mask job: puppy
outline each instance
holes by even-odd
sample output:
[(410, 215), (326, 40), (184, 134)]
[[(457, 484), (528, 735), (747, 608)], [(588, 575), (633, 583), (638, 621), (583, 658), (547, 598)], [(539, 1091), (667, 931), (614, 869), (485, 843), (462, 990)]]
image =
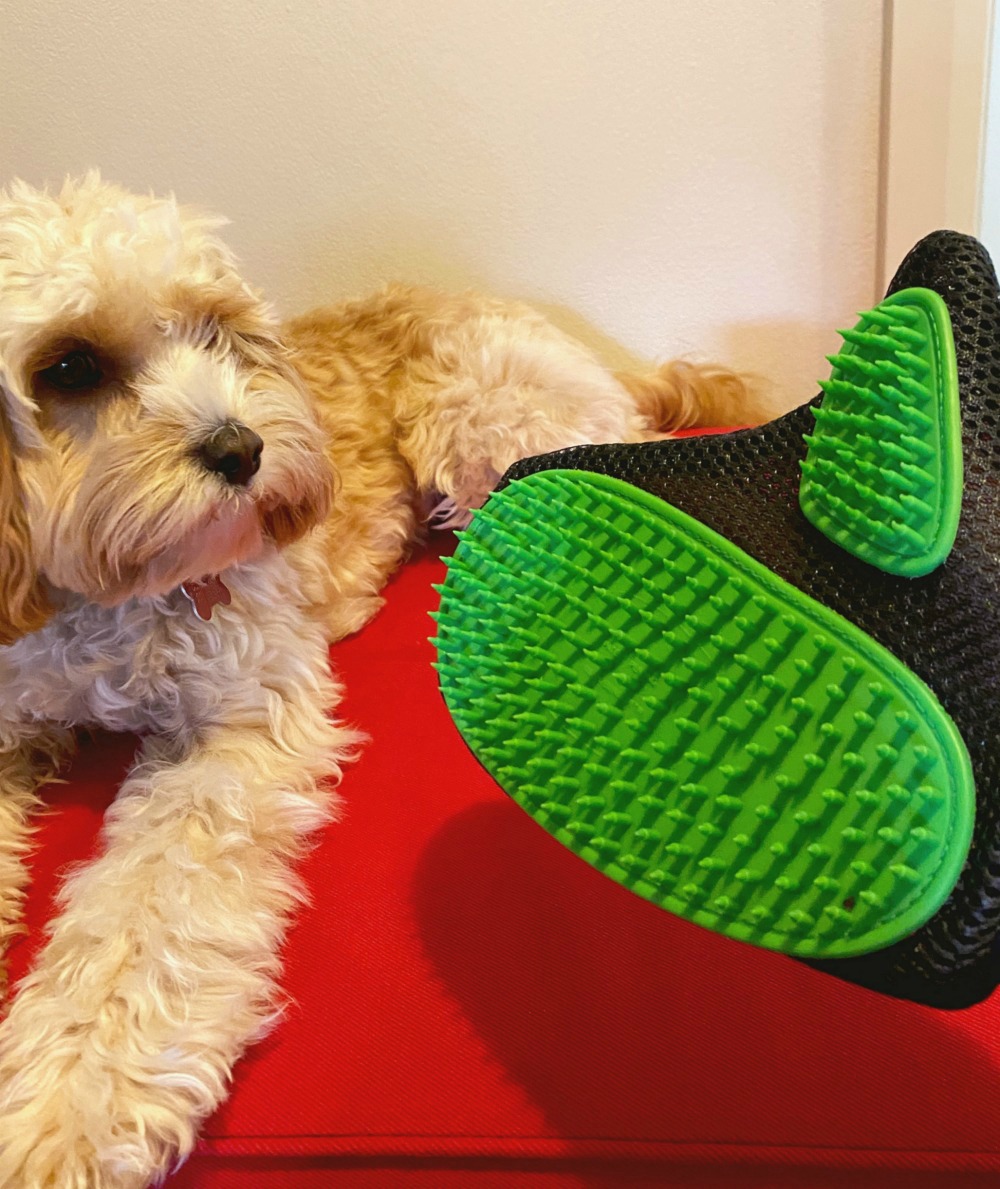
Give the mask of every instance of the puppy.
[(70, 753), (74, 727), (140, 733), (140, 754), (107, 814), (99, 857), (67, 877), (47, 942), (0, 1026), (0, 1187), (139, 1187), (159, 1178), (192, 1148), (199, 1124), (222, 1100), (234, 1061), (277, 1011), (278, 946), (300, 894), (293, 865), (308, 836), (335, 815), (334, 783), (360, 743), (357, 734), (329, 717), (340, 693), (326, 662), (329, 641), (361, 627), (378, 608), (380, 589), (431, 515), (460, 524), (516, 458), (577, 443), (641, 439), (701, 421), (747, 422), (746, 386), (726, 369), (673, 364), (645, 375), (615, 375), (529, 308), (403, 287), (277, 325), (216, 235), (221, 221), (151, 197), (136, 197), (91, 175), (53, 196), (16, 183), (0, 202), (0, 944), (17, 931), (25, 878), (23, 862), (38, 789)]

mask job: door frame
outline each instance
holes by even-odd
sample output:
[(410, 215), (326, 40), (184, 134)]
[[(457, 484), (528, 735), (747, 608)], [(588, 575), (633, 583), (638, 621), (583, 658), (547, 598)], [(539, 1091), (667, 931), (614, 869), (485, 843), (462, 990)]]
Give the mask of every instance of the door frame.
[[(921, 236), (941, 227), (982, 235), (984, 207), (991, 227), (996, 220), (995, 238), (1000, 240), (1000, 93), (1000, 85), (994, 88), (993, 105), (999, 109), (990, 120), (990, 63), (995, 60), (1000, 68), (1000, 52), (995, 45), (994, 0), (884, 0), (879, 204), (876, 246), (876, 298), (880, 297), (905, 253)], [(986, 151), (991, 140), (994, 145), (994, 157)]]

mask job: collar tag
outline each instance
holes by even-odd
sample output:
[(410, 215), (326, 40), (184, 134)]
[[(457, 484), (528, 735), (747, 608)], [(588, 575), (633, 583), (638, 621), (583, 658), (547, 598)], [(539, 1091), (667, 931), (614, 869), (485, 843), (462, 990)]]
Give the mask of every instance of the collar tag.
[(218, 575), (211, 575), (199, 580), (190, 580), (183, 583), (180, 588), (193, 607), (196, 615), (203, 621), (207, 622), (211, 619), (213, 608), (217, 605), (229, 606), (232, 601), (231, 593)]

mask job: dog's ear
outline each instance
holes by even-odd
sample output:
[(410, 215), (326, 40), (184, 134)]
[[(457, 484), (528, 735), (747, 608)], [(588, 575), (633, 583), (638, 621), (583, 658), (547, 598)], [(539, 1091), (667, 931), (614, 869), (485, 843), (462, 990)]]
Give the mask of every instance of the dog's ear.
[(52, 611), (44, 586), (35, 568), (22, 493), (17, 471), (13, 435), (9, 421), (0, 401), (0, 645), (8, 645), (21, 637), (39, 629), (51, 615)]
[(326, 519), (332, 503), (335, 478), (332, 466), (322, 455), (318, 455), (310, 461), (311, 475), (301, 500), (293, 504), (284, 504), (265, 510), (264, 522), (267, 533), (278, 546), (283, 547), (297, 540)]
[(241, 352), (264, 374), (272, 374), (285, 385), (296, 390), (309, 410), (294, 429), (288, 428), (298, 438), (298, 491), (295, 498), (264, 511), (264, 521), (268, 535), (282, 548), (298, 539), (328, 517), (333, 500), (336, 478), (332, 463), (326, 451), (323, 431), (316, 417), (311, 394), (293, 359), (292, 353), (275, 325), (251, 312), (233, 326)]
[[(263, 514), (264, 526), (268, 535), (281, 547), (291, 544), (329, 517), (338, 481), (332, 462), (326, 453), (323, 435), (319, 424), (306, 414), (296, 428), (298, 439), (297, 491), (277, 505), (265, 509)], [(289, 382), (301, 383), (293, 373), (288, 373)]]

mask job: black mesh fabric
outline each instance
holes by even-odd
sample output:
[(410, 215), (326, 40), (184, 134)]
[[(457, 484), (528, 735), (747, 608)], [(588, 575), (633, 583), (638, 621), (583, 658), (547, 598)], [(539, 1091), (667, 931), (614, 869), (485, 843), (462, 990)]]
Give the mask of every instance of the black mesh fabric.
[(762, 428), (725, 435), (648, 444), (577, 447), (517, 463), (499, 485), (542, 469), (567, 468), (601, 472), (625, 480), (660, 497), (715, 529), (789, 582), (859, 626), (895, 654), (931, 687), (960, 729), (970, 752), (976, 781), (977, 816), (970, 858), (950, 899), (924, 927), (890, 948), (860, 958), (810, 963), (834, 975), (897, 997), (943, 1008), (963, 1008), (988, 996), (1000, 980), (1000, 749), (995, 722), (1000, 663), (1000, 295), (989, 255), (974, 238), (943, 230), (926, 237), (906, 256), (889, 291), (915, 286), (932, 288), (946, 300), (953, 324), (961, 394), (965, 480), (961, 517), (955, 548), (943, 567), (918, 580), (892, 577), (846, 554), (812, 527), (798, 508), (799, 466), (813, 419), (808, 405)]

